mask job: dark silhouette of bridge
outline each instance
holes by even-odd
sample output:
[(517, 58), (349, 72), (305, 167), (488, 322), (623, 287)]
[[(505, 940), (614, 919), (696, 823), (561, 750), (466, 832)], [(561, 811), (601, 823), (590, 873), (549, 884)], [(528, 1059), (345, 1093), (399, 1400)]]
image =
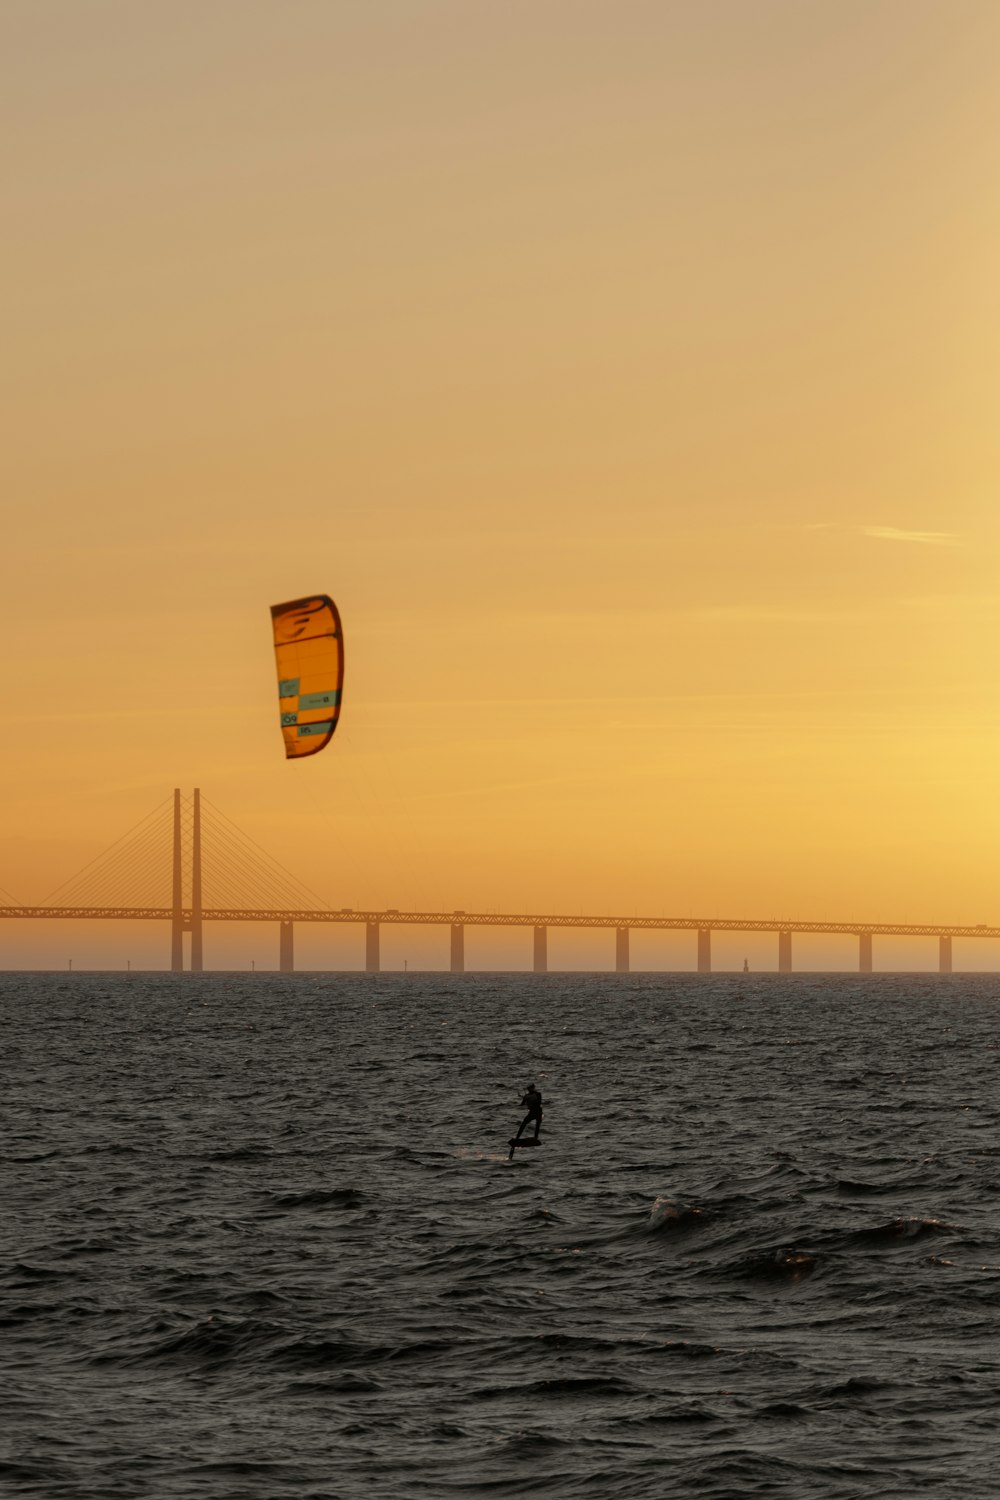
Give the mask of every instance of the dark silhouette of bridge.
[(294, 970), (294, 925), (316, 923), (364, 926), (366, 973), (380, 972), (380, 936), (383, 925), (442, 926), (450, 928), (450, 972), (465, 973), (465, 932), (467, 927), (524, 927), (533, 929), (533, 972), (548, 972), (548, 929), (614, 929), (616, 973), (630, 972), (630, 933), (647, 930), (678, 930), (696, 933), (698, 973), (711, 973), (712, 932), (770, 932), (778, 937), (778, 972), (792, 972), (792, 934), (846, 934), (858, 937), (859, 972), (871, 973), (874, 936), (938, 937), (939, 973), (952, 973), (952, 944), (954, 938), (998, 938), (1000, 927), (987, 925), (915, 924), (708, 917), (658, 917), (506, 913), (333, 909), (244, 833), (195, 789), (188, 799), (179, 790), (38, 906), (0, 905), (0, 919), (65, 919), (169, 922), (171, 970), (184, 971), (186, 945), (190, 971), (199, 972), (204, 968), (203, 925), (216, 922), (270, 922), (278, 926), (278, 968), (282, 973)]

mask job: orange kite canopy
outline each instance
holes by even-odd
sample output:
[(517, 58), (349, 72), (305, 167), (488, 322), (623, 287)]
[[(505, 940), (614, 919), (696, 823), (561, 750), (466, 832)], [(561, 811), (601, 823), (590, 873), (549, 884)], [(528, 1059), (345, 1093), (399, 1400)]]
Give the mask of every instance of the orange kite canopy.
[(295, 759), (316, 754), (327, 745), (333, 734), (340, 714), (344, 668), (343, 634), (339, 614), (334, 602), (326, 595), (316, 595), (272, 606), (271, 611), (278, 681), (280, 718), (286, 758)]

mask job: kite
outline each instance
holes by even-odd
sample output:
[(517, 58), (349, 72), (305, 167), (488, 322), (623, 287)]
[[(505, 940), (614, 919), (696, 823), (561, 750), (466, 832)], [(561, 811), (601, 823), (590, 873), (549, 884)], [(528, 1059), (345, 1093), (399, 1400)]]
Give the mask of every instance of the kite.
[(271, 612), (278, 681), (280, 720), (287, 760), (316, 754), (329, 743), (339, 719), (344, 671), (343, 633), (337, 607), (327, 595), (315, 595), (272, 606)]

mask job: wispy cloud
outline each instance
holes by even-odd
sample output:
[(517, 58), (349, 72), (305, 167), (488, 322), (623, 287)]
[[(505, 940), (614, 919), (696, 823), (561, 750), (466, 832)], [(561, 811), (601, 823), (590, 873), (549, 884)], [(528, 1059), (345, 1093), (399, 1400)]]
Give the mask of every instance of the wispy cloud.
[(957, 545), (959, 540), (955, 533), (932, 531), (914, 531), (885, 526), (861, 526), (859, 529), (862, 535), (882, 540), (942, 546)]
[(912, 530), (891, 526), (875, 525), (856, 523), (820, 522), (805, 525), (803, 529), (807, 531), (834, 531), (862, 536), (882, 541), (937, 546), (960, 546), (959, 534), (942, 531)]

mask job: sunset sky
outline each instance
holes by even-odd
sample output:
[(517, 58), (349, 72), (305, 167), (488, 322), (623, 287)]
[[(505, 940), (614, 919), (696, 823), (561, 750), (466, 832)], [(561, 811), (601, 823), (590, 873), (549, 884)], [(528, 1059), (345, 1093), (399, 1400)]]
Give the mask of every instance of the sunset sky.
[[(36, 903), (171, 793), (194, 786), (333, 905), (1000, 923), (1000, 595), (1000, 341), (1000, 6), (992, 0), (42, 0), (4, 0), (0, 31), (6, 145), (4, 473), (1, 899)], [(268, 607), (322, 589), (340, 604), (347, 659), (343, 717), (329, 750), (297, 765), (283, 760)], [(167, 964), (166, 929), (3, 923), (0, 966)], [(208, 929), (207, 965), (274, 966), (278, 939), (270, 929)], [(299, 933), (302, 967), (361, 964), (359, 932)], [(385, 934), (386, 966), (447, 964), (445, 932)], [(530, 933), (468, 938), (469, 966), (527, 966)], [(611, 967), (612, 937), (552, 936), (551, 963)], [(776, 967), (775, 939), (718, 938), (718, 966)], [(632, 946), (635, 967), (694, 967), (691, 935)], [(800, 940), (797, 967), (854, 966), (856, 941)], [(936, 944), (876, 944), (876, 966), (934, 967)], [(1000, 967), (1000, 945), (956, 944), (955, 967)]]

